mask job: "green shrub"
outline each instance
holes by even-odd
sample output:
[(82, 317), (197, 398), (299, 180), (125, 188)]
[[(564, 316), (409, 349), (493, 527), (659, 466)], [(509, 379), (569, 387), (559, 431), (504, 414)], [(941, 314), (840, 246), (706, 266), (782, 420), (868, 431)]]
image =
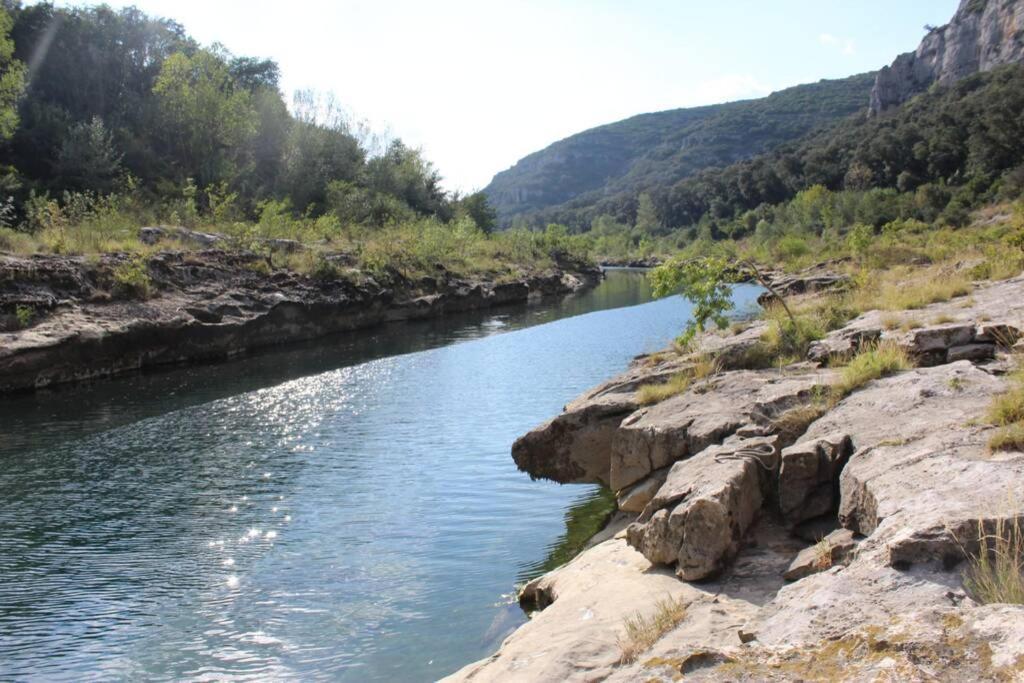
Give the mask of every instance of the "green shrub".
[(123, 262), (113, 270), (113, 288), (116, 295), (128, 298), (148, 299), (152, 292), (152, 284), (145, 261), (139, 257)]
[(32, 307), (24, 305), (17, 305), (15, 311), (15, 315), (19, 328), (26, 328), (30, 326), (35, 317), (35, 312)]

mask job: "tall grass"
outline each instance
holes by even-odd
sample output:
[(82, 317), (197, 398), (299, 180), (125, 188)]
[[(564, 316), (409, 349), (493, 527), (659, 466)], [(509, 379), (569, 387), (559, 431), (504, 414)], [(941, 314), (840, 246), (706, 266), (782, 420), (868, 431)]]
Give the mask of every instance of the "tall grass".
[(962, 273), (950, 272), (945, 268), (936, 267), (916, 269), (902, 266), (883, 272), (872, 272), (864, 277), (850, 296), (850, 305), (857, 310), (865, 311), (874, 309), (888, 311), (918, 309), (934, 303), (944, 302), (970, 293), (973, 288), (969, 279)]
[(139, 241), (138, 230), (143, 225), (181, 226), (224, 236), (223, 249), (270, 254), (273, 240), (290, 240), (303, 245), (299, 253), (282, 254), (275, 262), (308, 273), (324, 267), (323, 254), (347, 252), (362, 270), (372, 274), (397, 273), (412, 278), (438, 275), (441, 270), (461, 275), (485, 275), (496, 280), (514, 280), (529, 272), (537, 272), (554, 266), (557, 257), (586, 261), (586, 252), (579, 237), (554, 228), (543, 231), (512, 230), (490, 235), (483, 233), (468, 216), (459, 217), (447, 222), (429, 216), (378, 227), (342, 224), (332, 213), (317, 217), (295, 217), (286, 202), (263, 202), (256, 221), (238, 221), (239, 212), (215, 207), (203, 215), (191, 204), (178, 202), (154, 208), (133, 195), (96, 196), (85, 194), (65, 194), (61, 201), (34, 196), (27, 206), (27, 217), (18, 230), (0, 227), (0, 250), (23, 254), (44, 253), (82, 255), (115, 252), (146, 254), (161, 249), (198, 249), (190, 244), (171, 242), (150, 247)]
[(993, 398), (986, 414), (987, 421), (999, 428), (989, 440), (989, 446), (991, 450), (1024, 450), (1024, 368), (1018, 367), (1009, 377), (1011, 384), (1009, 389)]
[(964, 587), (974, 599), (983, 604), (1001, 603), (1024, 604), (1024, 527), (1020, 518), (1004, 519), (996, 519), (993, 533), (986, 533), (984, 524), (979, 524), (979, 551), (968, 558), (969, 565), (964, 574)]
[(870, 381), (894, 374), (912, 368), (913, 364), (906, 350), (892, 342), (884, 341), (865, 348), (857, 353), (842, 370), (840, 377), (832, 387), (832, 401), (837, 402)]

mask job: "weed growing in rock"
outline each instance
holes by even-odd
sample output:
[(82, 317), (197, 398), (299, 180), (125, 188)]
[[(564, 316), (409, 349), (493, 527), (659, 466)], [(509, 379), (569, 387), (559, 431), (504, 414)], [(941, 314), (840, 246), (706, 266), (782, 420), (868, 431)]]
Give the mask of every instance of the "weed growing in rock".
[(152, 285), (145, 262), (141, 257), (124, 262), (115, 268), (113, 274), (113, 282), (115, 294), (126, 297), (142, 299), (149, 298), (152, 290)]
[(837, 402), (870, 381), (894, 374), (911, 368), (913, 365), (907, 351), (893, 342), (883, 342), (865, 348), (856, 354), (843, 369), (840, 379), (832, 386), (833, 402)]
[(826, 570), (832, 567), (833, 562), (832, 557), (832, 545), (828, 538), (822, 538), (814, 545), (814, 566), (817, 570), (822, 571)]
[(19, 328), (26, 328), (31, 324), (35, 317), (35, 312), (32, 307), (23, 305), (18, 305), (15, 310), (15, 315)]
[(630, 663), (636, 660), (638, 656), (647, 650), (663, 636), (678, 625), (686, 616), (686, 607), (679, 599), (667, 598), (656, 603), (654, 613), (647, 618), (638, 612), (623, 621), (625, 632), (618, 640), (620, 651), (620, 663)]
[(1024, 604), (1024, 524), (1019, 518), (1009, 520), (997, 519), (992, 533), (986, 533), (983, 523), (979, 525), (979, 549), (977, 554), (969, 557), (969, 566), (964, 575), (964, 585), (973, 598), (983, 604), (997, 603)]
[(686, 392), (694, 381), (706, 378), (718, 373), (719, 369), (717, 362), (707, 357), (702, 356), (696, 359), (691, 367), (674, 375), (666, 382), (659, 384), (650, 384), (642, 386), (638, 389), (636, 397), (638, 403), (643, 406), (652, 405)]

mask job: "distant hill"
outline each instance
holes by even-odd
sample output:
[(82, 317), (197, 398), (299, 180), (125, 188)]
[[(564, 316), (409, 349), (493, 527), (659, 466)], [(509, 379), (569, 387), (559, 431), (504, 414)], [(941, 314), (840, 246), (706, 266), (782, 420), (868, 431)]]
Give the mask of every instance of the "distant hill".
[(866, 73), (839, 80), (827, 80), (782, 90), (764, 98), (640, 115), (578, 133), (524, 158), (509, 169), (497, 174), (484, 190), (505, 225), (518, 215), (537, 223), (550, 216), (574, 224), (593, 214), (602, 199), (671, 185), (706, 168), (724, 165), (758, 154), (867, 107), (876, 73)]

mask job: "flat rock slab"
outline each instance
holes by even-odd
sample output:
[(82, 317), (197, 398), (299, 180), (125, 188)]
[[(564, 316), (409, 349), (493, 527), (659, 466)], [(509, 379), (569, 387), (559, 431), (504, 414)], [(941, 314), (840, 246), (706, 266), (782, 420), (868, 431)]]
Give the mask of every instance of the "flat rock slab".
[(839, 682), (890, 681), (904, 683), (933, 683), (937, 681), (974, 681), (990, 683), (1022, 680), (1024, 663), (1024, 606), (991, 605), (964, 609), (950, 607), (918, 608), (850, 631), (839, 637), (797, 646), (765, 647), (755, 643), (740, 647), (701, 648), (683, 656), (652, 659), (634, 668), (616, 673), (609, 681), (643, 680), (649, 683), (665, 683), (677, 681), (760, 683), (767, 681), (835, 681)]
[[(496, 654), (462, 669), (443, 681), (532, 681), (543, 682), (600, 680), (610, 675), (618, 664), (620, 654), (617, 639), (623, 632), (623, 621), (638, 612), (645, 615), (653, 613), (659, 600), (674, 599), (690, 603), (711, 599), (706, 593), (677, 580), (670, 570), (655, 568), (621, 538), (613, 538), (586, 551), (566, 565), (542, 577), (536, 588), (550, 596), (553, 602), (506, 639)], [(743, 613), (737, 613), (732, 619), (741, 621)]]
[(901, 565), (938, 560), (947, 564), (959, 561), (976, 538), (979, 521), (1024, 516), (1024, 499), (1019, 495), (1024, 485), (1024, 453), (991, 453), (986, 445), (995, 428), (984, 425), (983, 416), (992, 398), (1008, 386), (1005, 380), (987, 373), (965, 361), (913, 371), (873, 382), (853, 394), (809, 427), (805, 439), (824, 438), (841, 431), (849, 435), (855, 450), (841, 473), (839, 517), (843, 525), (867, 537), (863, 549), (882, 548), (889, 564)]

